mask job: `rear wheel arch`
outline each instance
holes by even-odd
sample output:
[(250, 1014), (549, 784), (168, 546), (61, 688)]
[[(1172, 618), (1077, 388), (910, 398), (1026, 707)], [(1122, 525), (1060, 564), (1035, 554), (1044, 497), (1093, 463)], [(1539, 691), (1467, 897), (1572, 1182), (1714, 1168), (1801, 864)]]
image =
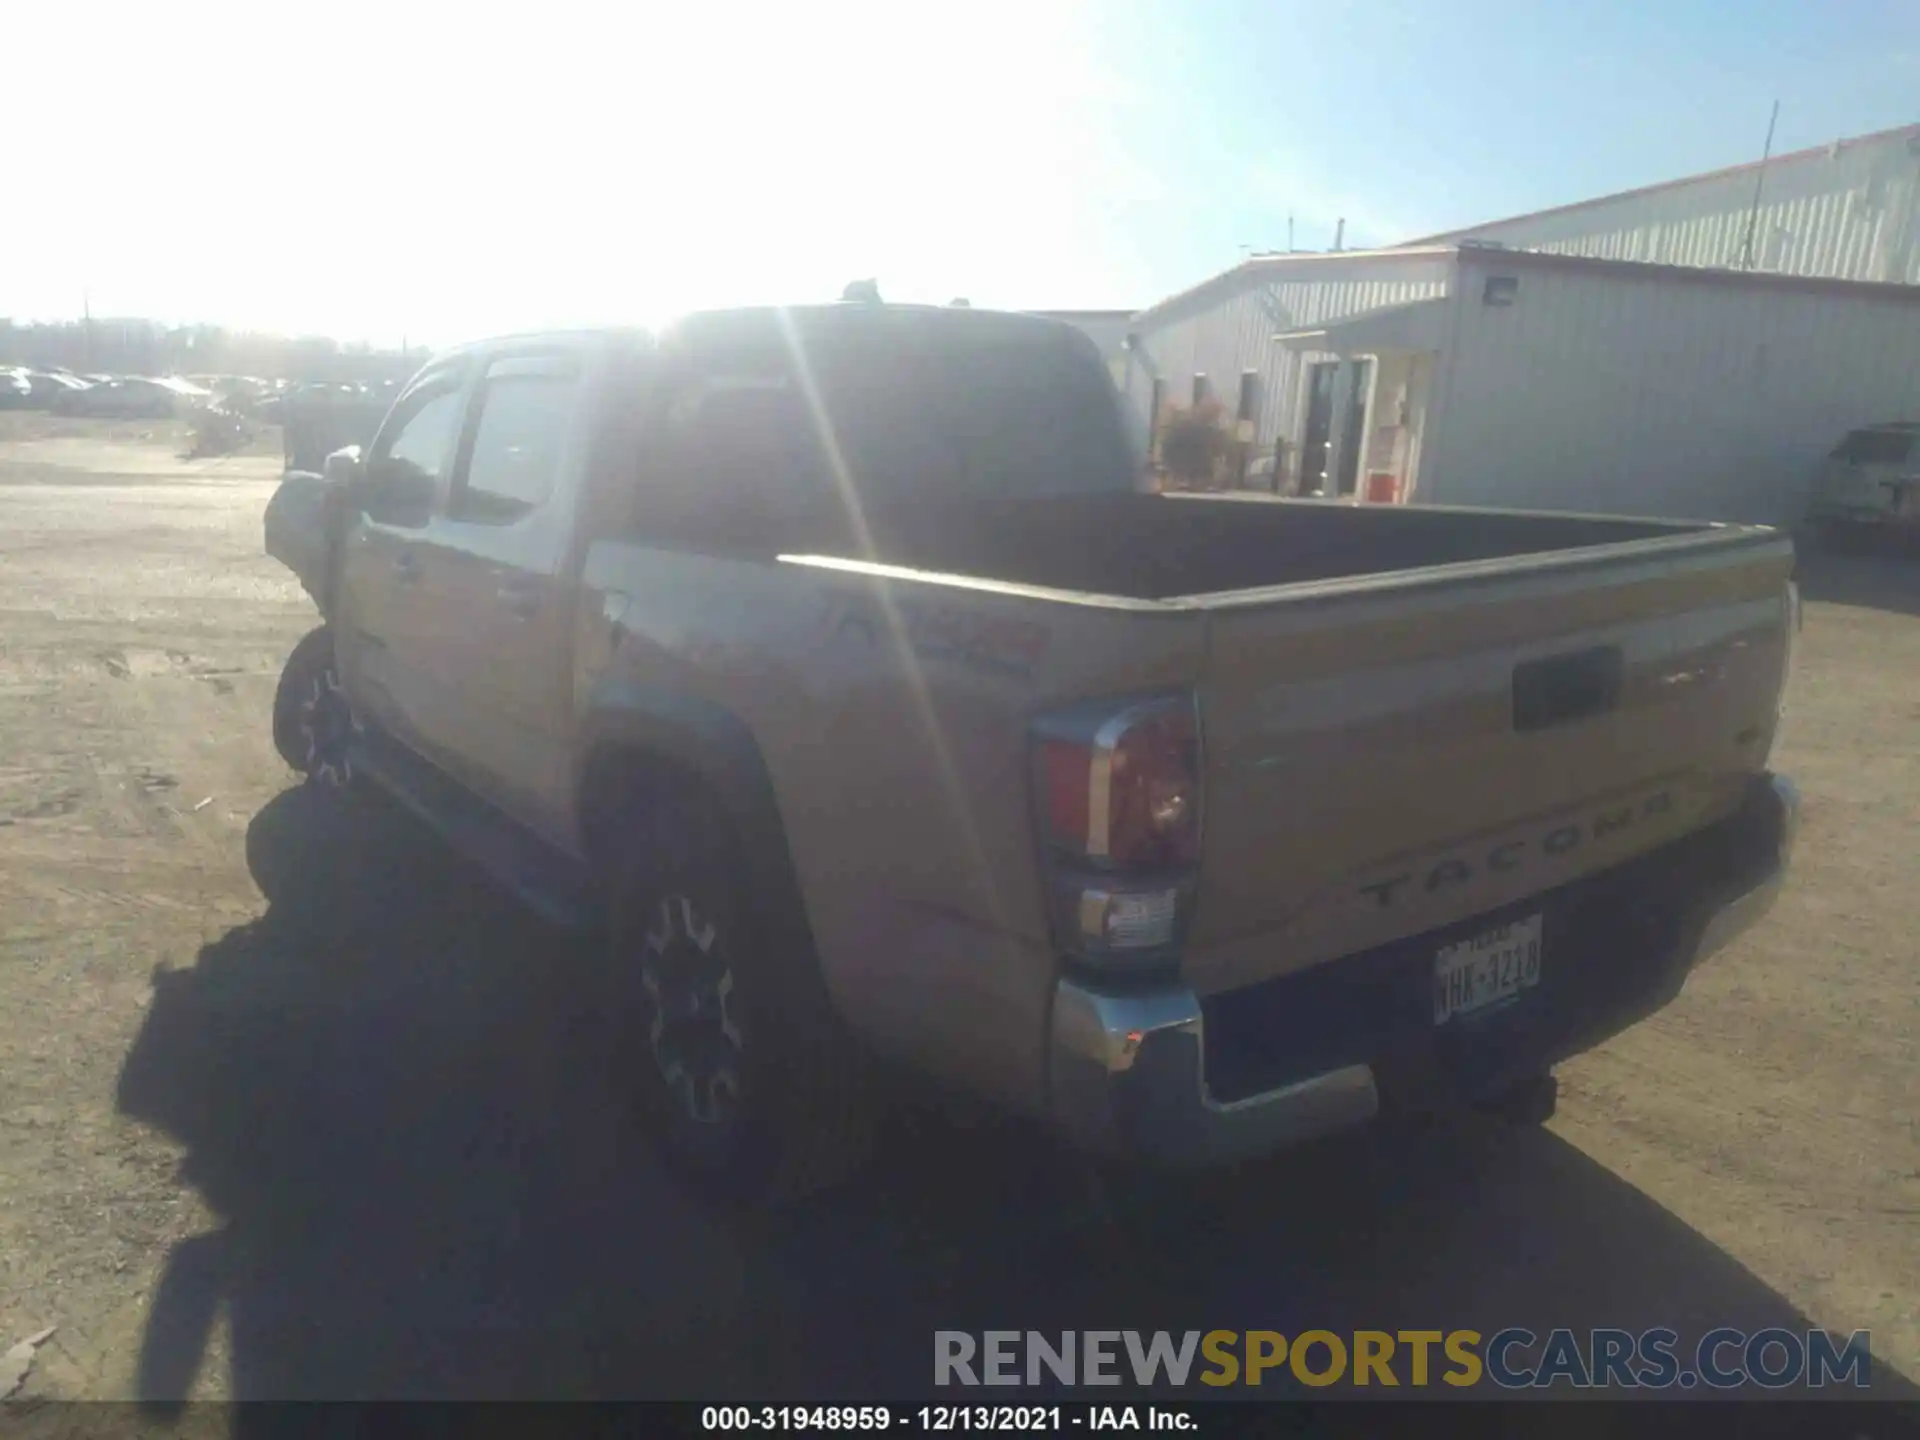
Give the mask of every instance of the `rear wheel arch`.
[[(642, 916), (679, 897), (691, 936), (697, 923), (717, 919), (727, 992), (744, 998), (744, 1091), (751, 1107), (740, 1129), (717, 1149), (696, 1139), (658, 1086), (693, 1085), (662, 1028), (657, 1007), (649, 1031), (650, 1064), (660, 1069), (648, 1112), (668, 1151), (718, 1194), (759, 1204), (798, 1198), (845, 1176), (862, 1162), (869, 1133), (863, 1052), (846, 1030), (824, 982), (767, 768), (749, 731), (734, 718), (699, 702), (674, 701), (671, 711), (631, 709), (595, 714), (580, 772), (581, 830), (585, 850), (606, 889), (610, 957), (628, 956)], [(676, 992), (664, 974), (646, 986), (654, 1007)], [(625, 961), (616, 957), (613, 994), (619, 996)], [(695, 1000), (685, 1015), (712, 1014)], [(745, 934), (745, 949), (731, 949), (729, 938)]]
[(758, 743), (743, 722), (720, 707), (679, 696), (659, 696), (647, 703), (597, 707), (590, 715), (577, 788), (581, 837), (589, 862), (603, 875), (619, 862), (638, 807), (698, 802), (722, 825), (758, 904), (781, 931), (782, 944), (803, 943), (811, 959), (811, 936), (774, 785)]

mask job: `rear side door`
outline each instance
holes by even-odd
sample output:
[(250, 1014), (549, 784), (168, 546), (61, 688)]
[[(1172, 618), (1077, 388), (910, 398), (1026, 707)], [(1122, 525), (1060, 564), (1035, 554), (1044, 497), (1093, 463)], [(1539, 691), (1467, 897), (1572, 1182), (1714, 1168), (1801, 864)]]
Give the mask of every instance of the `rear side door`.
[(342, 554), (335, 645), (342, 678), (357, 712), (414, 748), (422, 749), (423, 687), (432, 638), (423, 612), (426, 544), (435, 508), (441, 503), (457, 449), (466, 394), (466, 366), (454, 363), (424, 372), (401, 396), (379, 430), (366, 457), (362, 507), (347, 528)]
[(474, 790), (555, 844), (568, 845), (573, 782), (571, 634), (574, 597), (568, 559), (575, 530), (574, 513), (588, 451), (590, 348), (560, 342), (496, 351), (481, 360), (443, 516), (433, 523), (429, 620), (435, 635), (428, 717), (436, 753)]

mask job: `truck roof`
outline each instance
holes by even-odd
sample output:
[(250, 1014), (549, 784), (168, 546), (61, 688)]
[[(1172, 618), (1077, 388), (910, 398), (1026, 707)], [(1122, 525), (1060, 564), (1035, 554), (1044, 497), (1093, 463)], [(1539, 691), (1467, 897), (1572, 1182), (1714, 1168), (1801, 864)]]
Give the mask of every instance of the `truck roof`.
[(504, 344), (601, 339), (641, 346), (649, 345), (749, 343), (795, 332), (801, 338), (824, 333), (842, 334), (864, 325), (883, 325), (930, 337), (949, 335), (975, 341), (1017, 342), (1022, 339), (1072, 344), (1085, 339), (1082, 332), (1067, 322), (1030, 313), (955, 306), (852, 301), (800, 305), (720, 308), (687, 312), (654, 331), (628, 326), (586, 327), (546, 331), (511, 332), (459, 344), (439, 353), (447, 357)]

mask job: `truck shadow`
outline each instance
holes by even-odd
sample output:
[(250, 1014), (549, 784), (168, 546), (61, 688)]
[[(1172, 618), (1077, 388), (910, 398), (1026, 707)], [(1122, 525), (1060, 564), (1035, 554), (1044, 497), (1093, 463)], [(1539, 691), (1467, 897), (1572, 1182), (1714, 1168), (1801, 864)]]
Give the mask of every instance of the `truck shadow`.
[[(169, 1254), (152, 1305), (137, 1376), (141, 1398), (165, 1411), (190, 1391), (224, 1313), (233, 1398), (909, 1398), (930, 1391), (935, 1329), (1498, 1328), (1806, 1327), (1794, 1307), (1666, 1210), (1550, 1134), (1451, 1121), (1395, 1143), (1367, 1134), (1170, 1190), (1120, 1207), (1044, 1139), (1011, 1124), (905, 1109), (868, 1179), (760, 1226), (721, 1223), (663, 1177), (637, 1142), (617, 1081), (633, 1047), (603, 1030), (569, 975), (581, 956), (451, 859), (409, 821), (372, 804), (345, 808), (299, 789), (275, 798), (249, 828), (248, 861), (270, 904), (265, 916), (205, 946), (192, 970), (164, 971), (120, 1078), (119, 1108), (184, 1146), (183, 1174), (222, 1221)], [(1880, 1363), (1876, 1388), (1905, 1383)]]

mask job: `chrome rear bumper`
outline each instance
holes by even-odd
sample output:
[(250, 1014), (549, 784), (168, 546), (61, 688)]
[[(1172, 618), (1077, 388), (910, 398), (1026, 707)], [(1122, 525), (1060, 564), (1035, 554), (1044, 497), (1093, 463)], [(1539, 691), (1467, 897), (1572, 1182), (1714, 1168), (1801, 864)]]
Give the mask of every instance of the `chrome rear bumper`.
[[(1178, 1163), (1214, 1163), (1261, 1155), (1365, 1122), (1382, 1109), (1374, 1064), (1344, 1065), (1246, 1098), (1219, 1102), (1207, 1090), (1204, 1005), (1193, 991), (1178, 982), (1151, 989), (1105, 988), (1084, 980), (1062, 979), (1054, 1001), (1050, 1065), (1050, 1110), (1055, 1125), (1075, 1142), (1092, 1149)], [(1759, 922), (1780, 894), (1796, 836), (1800, 796), (1785, 777), (1762, 776), (1736, 822), (1757, 854), (1726, 886), (1701, 893), (1679, 933), (1684, 936), (1642, 993), (1621, 996), (1616, 1014), (1596, 1016), (1594, 1025), (1567, 1031), (1565, 1052), (1524, 1057), (1544, 1067), (1625, 1028), (1670, 999), (1693, 966)]]

